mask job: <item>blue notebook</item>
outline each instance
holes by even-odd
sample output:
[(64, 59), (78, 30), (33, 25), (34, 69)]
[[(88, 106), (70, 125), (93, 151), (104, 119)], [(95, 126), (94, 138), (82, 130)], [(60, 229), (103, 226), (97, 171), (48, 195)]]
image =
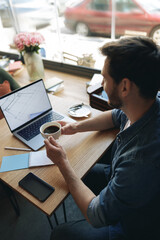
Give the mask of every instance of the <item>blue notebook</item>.
[(0, 172), (12, 171), (13, 170), (24, 169), (26, 168), (40, 166), (51, 165), (55, 164), (46, 156), (46, 152), (44, 149), (43, 151), (33, 152), (22, 154), (9, 156), (5, 156), (2, 158), (2, 162), (0, 170)]

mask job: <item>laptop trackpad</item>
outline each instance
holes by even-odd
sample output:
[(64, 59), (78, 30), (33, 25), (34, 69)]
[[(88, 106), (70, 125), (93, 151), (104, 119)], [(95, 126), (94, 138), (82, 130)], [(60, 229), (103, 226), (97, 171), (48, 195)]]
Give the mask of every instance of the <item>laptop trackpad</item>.
[(16, 133), (14, 135), (19, 139), (22, 141), (33, 150), (36, 151), (44, 146), (44, 138), (40, 135), (42, 134), (39, 134), (30, 140), (28, 141), (26, 140)]

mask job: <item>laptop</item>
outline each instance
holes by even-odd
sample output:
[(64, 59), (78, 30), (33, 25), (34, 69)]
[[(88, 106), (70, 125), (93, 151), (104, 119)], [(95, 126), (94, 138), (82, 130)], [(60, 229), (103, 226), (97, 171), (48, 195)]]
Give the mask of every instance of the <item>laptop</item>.
[(8, 94), (1, 97), (0, 100), (0, 106), (7, 123), (13, 135), (19, 139), (33, 150), (35, 151), (39, 149), (44, 146), (44, 140), (40, 133), (40, 126), (47, 122), (61, 120), (69, 122), (74, 122), (76, 121), (66, 115), (56, 112), (53, 110), (47, 93), (42, 79), (34, 82), (28, 85), (18, 89)]

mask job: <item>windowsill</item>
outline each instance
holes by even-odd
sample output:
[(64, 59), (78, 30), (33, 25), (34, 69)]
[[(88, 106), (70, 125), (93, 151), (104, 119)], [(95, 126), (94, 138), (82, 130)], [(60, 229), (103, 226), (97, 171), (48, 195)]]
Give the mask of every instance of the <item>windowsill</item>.
[[(55, 70), (60, 72), (64, 72), (76, 75), (85, 77), (90, 78), (96, 73), (100, 73), (102, 72), (98, 69), (95, 69), (81, 66), (73, 65), (60, 62), (57, 62), (49, 60), (43, 59), (44, 67), (48, 69)], [(0, 55), (9, 57), (10, 58), (16, 60), (20, 60), (20, 56), (19, 54), (6, 52), (0, 51)], [(21, 59), (22, 61), (24, 60), (22, 59)]]

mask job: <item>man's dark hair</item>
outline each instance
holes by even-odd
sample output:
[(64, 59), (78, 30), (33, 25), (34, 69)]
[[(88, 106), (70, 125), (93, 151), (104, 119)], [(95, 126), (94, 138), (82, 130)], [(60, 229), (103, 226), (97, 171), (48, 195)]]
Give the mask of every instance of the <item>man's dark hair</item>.
[(108, 58), (109, 62), (109, 68), (108, 70), (110, 75), (114, 80), (118, 84), (123, 78), (127, 78), (131, 81), (135, 83), (139, 89), (141, 95), (145, 98), (154, 98), (156, 95), (160, 87), (160, 49), (150, 38), (144, 37), (130, 37), (126, 38), (121, 38), (120, 40), (107, 43), (100, 48), (101, 53)]

